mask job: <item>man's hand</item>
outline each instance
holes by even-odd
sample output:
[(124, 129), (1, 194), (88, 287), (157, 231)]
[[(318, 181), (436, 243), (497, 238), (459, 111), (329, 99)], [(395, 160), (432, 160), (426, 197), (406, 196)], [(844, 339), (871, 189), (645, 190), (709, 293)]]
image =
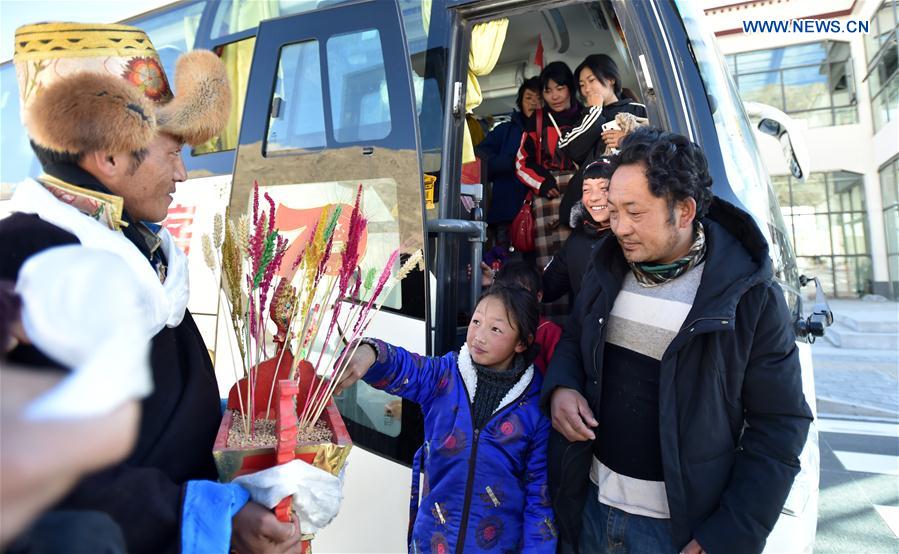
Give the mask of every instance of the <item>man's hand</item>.
[(682, 549), (680, 554), (705, 554), (705, 550), (701, 546), (694, 538)]
[(551, 199), (560, 196), (560, 192), (557, 184), (554, 178), (550, 177), (547, 177), (540, 186), (538, 191), (538, 195), (544, 198), (549, 198)]
[[(374, 348), (370, 345), (362, 343), (355, 351), (348, 363), (347, 367), (337, 384), (334, 392), (335, 396), (340, 394), (364, 376), (376, 360), (376, 354)], [(354, 348), (356, 345), (351, 345), (347, 348)]]
[(551, 406), (552, 426), (568, 440), (572, 442), (578, 441), (595, 440), (595, 435), (591, 428), (595, 428), (598, 424), (584, 397), (578, 392), (570, 388), (558, 387), (551, 395)]
[(481, 276), (481, 284), (483, 288), (487, 288), (492, 286), (496, 272), (488, 265), (482, 261), (480, 262)]
[(300, 552), (301, 535), (298, 522), (295, 518), (289, 523), (285, 523), (278, 520), (272, 511), (257, 503), (250, 501), (232, 518), (232, 548), (240, 554), (284, 554)]
[(619, 148), (621, 140), (626, 136), (625, 132), (620, 130), (610, 129), (601, 133), (601, 136), (606, 145), (613, 148)]

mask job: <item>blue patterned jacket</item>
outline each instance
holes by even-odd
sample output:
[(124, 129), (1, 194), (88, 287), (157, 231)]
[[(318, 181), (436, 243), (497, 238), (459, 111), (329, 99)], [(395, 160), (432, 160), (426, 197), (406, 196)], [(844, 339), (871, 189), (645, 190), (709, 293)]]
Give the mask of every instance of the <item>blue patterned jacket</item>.
[(547, 491), (546, 451), (550, 422), (538, 406), (542, 377), (530, 366), (501, 402), (491, 419), (480, 429), (473, 429), (471, 404), (477, 385), (477, 375), (466, 346), (441, 357), (424, 357), (377, 340), (378, 358), (363, 379), (373, 386), (421, 404), (425, 425), (425, 440), (416, 457), (416, 469), (421, 468), (424, 479), (419, 503), (417, 470), (413, 474), (413, 499), (414, 519), (409, 547), (410, 552), (432, 552), (436, 554), (455, 552), (556, 552), (556, 531)]

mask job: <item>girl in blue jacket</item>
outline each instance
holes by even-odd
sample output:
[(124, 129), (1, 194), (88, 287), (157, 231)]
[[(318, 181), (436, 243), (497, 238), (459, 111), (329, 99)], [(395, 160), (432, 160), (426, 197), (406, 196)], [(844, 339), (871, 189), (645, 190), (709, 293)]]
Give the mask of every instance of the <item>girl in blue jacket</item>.
[[(539, 317), (535, 295), (518, 286), (494, 286), (481, 297), (470, 322), (465, 343), (460, 350), (440, 357), (424, 357), (375, 339), (363, 338), (336, 390), (340, 392), (361, 378), (371, 385), (421, 404), (425, 422), (425, 441), (416, 455), (413, 470), (413, 516), (409, 552), (433, 552), (439, 554), (454, 552), (556, 552), (556, 529), (547, 491), (546, 448), (551, 421), (540, 411), (538, 402), (542, 379), (532, 364), (537, 348), (533, 343)], [(423, 486), (418, 500), (419, 470), (424, 472)]]

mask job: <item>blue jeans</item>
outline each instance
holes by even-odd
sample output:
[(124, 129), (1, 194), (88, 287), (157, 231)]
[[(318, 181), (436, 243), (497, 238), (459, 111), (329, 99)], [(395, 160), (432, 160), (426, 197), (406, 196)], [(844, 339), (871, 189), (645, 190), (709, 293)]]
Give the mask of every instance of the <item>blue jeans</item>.
[(580, 538), (580, 553), (585, 554), (619, 554), (656, 554), (677, 552), (672, 541), (670, 520), (653, 518), (631, 514), (598, 502), (598, 490), (595, 484), (590, 483), (587, 500), (583, 512), (583, 526)]

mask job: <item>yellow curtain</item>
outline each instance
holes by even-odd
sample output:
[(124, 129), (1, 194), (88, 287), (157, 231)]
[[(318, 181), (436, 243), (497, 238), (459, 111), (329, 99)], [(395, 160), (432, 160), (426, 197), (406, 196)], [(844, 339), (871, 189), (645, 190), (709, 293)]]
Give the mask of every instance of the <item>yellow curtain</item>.
[[(253, 37), (223, 46), (221, 58), (226, 68), (231, 86), (231, 108), (228, 123), (220, 135), (197, 147), (194, 152), (198, 154), (235, 149), (238, 144), (239, 133), (255, 42), (255, 37)], [(231, 7), (229, 18), (229, 30), (233, 32), (257, 26), (260, 21), (278, 16), (280, 11), (277, 0), (262, 0), (250, 2), (234, 2)]]
[[(482, 102), (482, 96), (477, 77), (488, 74), (494, 69), (502, 50), (508, 25), (508, 19), (504, 18), (476, 25), (472, 28), (466, 96), (466, 113), (469, 113)], [(471, 135), (466, 125), (464, 132), (462, 163), (473, 162), (475, 158)]]
[(429, 36), (429, 30), (432, 7), (432, 0), (422, 0), (421, 9), (422, 22), (425, 36)]
[(199, 154), (222, 151), (237, 148), (240, 126), (248, 83), (248, 79), (256, 37), (249, 38), (223, 46), (221, 58), (225, 66), (231, 88), (231, 108), (228, 121), (221, 133), (206, 143), (195, 148), (194, 153)]
[(229, 15), (229, 32), (233, 33), (243, 30), (258, 26), (259, 22), (276, 17), (280, 15), (280, 8), (278, 0), (254, 0), (252, 1), (234, 1), (232, 3)]

